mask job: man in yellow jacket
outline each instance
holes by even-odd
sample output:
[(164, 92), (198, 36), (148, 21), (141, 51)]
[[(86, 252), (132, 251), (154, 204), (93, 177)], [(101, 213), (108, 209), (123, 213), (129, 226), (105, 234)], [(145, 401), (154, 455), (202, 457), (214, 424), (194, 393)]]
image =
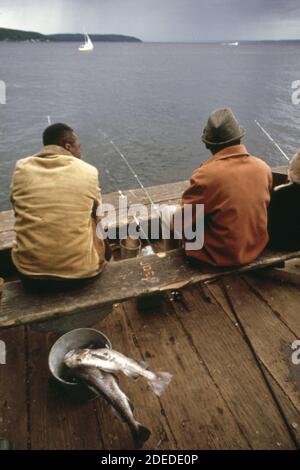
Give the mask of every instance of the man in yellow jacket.
[[(182, 204), (191, 204), (194, 209), (197, 204), (204, 204), (204, 245), (202, 249), (186, 250), (187, 255), (198, 261), (217, 266), (236, 266), (249, 263), (259, 256), (268, 243), (268, 218), (267, 214), (272, 184), (272, 172), (268, 165), (260, 159), (250, 155), (245, 146), (241, 144), (241, 139), (245, 134), (245, 130), (241, 128), (235, 117), (230, 109), (226, 108), (217, 110), (211, 114), (203, 133), (202, 140), (214, 156), (201, 165), (193, 174), (188, 189), (183, 193)], [(196, 211), (193, 211), (193, 217), (189, 220), (184, 220), (186, 230), (196, 224)]]
[(87, 279), (97, 276), (105, 268), (105, 243), (96, 237), (96, 213), (101, 201), (97, 169), (89, 164), (81, 161), (80, 143), (78, 138), (70, 127), (64, 124), (54, 124), (46, 129), (43, 135), (44, 148), (37, 154), (18, 161), (13, 176), (11, 199), (15, 214), (15, 223), (16, 241), (12, 251), (12, 259), (23, 280), (40, 281), (55, 281)]

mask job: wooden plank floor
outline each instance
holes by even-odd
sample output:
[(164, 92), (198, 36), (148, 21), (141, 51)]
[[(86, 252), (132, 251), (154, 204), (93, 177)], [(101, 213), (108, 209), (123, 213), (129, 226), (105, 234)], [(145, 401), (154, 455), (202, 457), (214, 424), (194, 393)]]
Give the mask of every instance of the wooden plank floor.
[[(151, 429), (152, 434), (145, 449), (294, 449), (295, 447), (284, 422), (235, 320), (232, 309), (225, 298), (221, 284), (217, 282), (206, 286), (197, 285), (183, 290), (180, 301), (171, 301), (167, 294), (160, 308), (145, 312), (138, 311), (133, 301), (115, 306), (113, 314), (96, 326), (110, 338), (114, 348), (136, 359), (146, 360), (152, 369), (170, 371), (174, 376), (170, 386), (160, 399), (153, 395), (144, 380), (134, 382), (122, 377), (121, 385), (134, 403), (136, 419)], [(8, 354), (6, 366), (0, 366), (0, 435), (14, 441), (19, 449), (132, 449), (132, 441), (126, 425), (120, 422), (106, 403), (101, 399), (79, 404), (71, 400), (50, 380), (47, 364), (48, 353), (57, 335), (36, 333), (26, 326), (0, 332), (0, 340), (6, 341)], [(294, 286), (247, 275), (227, 277), (225, 282), (233, 305), (242, 321), (297, 438), (300, 443), (300, 395), (291, 366), (291, 343), (299, 337), (300, 329), (299, 311), (300, 289)]]

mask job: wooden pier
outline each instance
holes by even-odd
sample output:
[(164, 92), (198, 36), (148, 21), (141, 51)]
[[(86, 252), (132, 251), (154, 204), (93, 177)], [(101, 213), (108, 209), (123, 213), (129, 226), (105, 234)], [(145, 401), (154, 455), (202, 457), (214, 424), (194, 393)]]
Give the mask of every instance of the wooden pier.
[[(110, 338), (113, 348), (135, 359), (148, 361), (151, 370), (166, 370), (174, 375), (168, 390), (159, 398), (155, 397), (143, 379), (136, 382), (121, 377), (121, 385), (135, 406), (135, 417), (152, 431), (151, 437), (144, 448), (157, 450), (214, 449), (296, 449), (296, 439), (300, 444), (300, 367), (292, 364), (292, 343), (300, 337), (300, 287), (289, 278), (282, 280), (255, 273), (233, 274), (209, 283), (186, 286), (179, 297), (172, 298), (171, 292), (164, 292), (161, 304), (145, 311), (138, 308), (137, 299), (114, 305), (112, 314), (95, 326)], [(121, 422), (101, 398), (83, 403), (73, 400), (51, 379), (47, 364), (49, 350), (59, 335), (55, 333), (38, 333), (26, 325), (0, 330), (0, 339), (7, 345), (7, 365), (0, 365), (0, 436), (15, 442), (18, 449), (133, 449), (133, 443), (127, 426)], [(12, 212), (0, 214), (0, 249), (7, 279), (11, 278), (6, 262), (14, 237)], [(176, 202), (187, 182), (150, 189), (155, 202)], [(276, 400), (271, 393), (237, 322), (235, 312), (241, 321), (271, 384)], [(133, 202), (144, 202), (145, 196), (140, 190), (127, 192)], [(276, 402), (278, 401), (289, 424), (289, 429)], [(107, 195), (106, 200), (113, 200), (117, 195)]]

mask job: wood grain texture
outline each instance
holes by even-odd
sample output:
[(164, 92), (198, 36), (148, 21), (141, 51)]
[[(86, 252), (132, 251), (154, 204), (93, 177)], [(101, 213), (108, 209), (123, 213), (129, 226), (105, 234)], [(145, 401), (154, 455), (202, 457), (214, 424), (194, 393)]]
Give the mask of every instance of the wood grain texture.
[(0, 328), (7, 327), (59, 318), (84, 312), (94, 314), (95, 310), (99, 309), (99, 320), (105, 314), (101, 314), (101, 306), (106, 313), (108, 305), (134, 298), (181, 288), (198, 283), (212, 281), (232, 273), (241, 273), (277, 264), (283, 260), (299, 257), (300, 252), (294, 252), (278, 253), (266, 252), (254, 262), (242, 267), (224, 269), (204, 267), (195, 267), (189, 263), (182, 249), (178, 249), (167, 253), (159, 254), (117, 262), (110, 263), (105, 271), (88, 285), (71, 291), (53, 294), (41, 293), (30, 294), (25, 290), (20, 282), (5, 283), (0, 308)]
[[(133, 381), (122, 374), (119, 375), (120, 384), (122, 389), (128, 396), (134, 406), (134, 416), (139, 422), (150, 429), (151, 433), (151, 437), (145, 444), (144, 449), (177, 449), (177, 443), (173, 431), (173, 426), (169, 424), (159, 399), (155, 396), (149, 388), (146, 380), (141, 378), (137, 381)], [(113, 348), (138, 361), (143, 359), (138, 343), (139, 337), (137, 333), (138, 324), (131, 322), (131, 311), (135, 309), (135, 302), (129, 302), (115, 307), (113, 315), (105, 319), (101, 324), (101, 331), (108, 335), (112, 343)], [(106, 449), (117, 450), (124, 449), (128, 450), (133, 448), (133, 442), (128, 427), (119, 420), (104, 400), (99, 399), (96, 403), (96, 408), (101, 426), (103, 442)], [(156, 365), (150, 360), (148, 361), (150, 367), (155, 369)], [(163, 362), (158, 368), (165, 366)], [(161, 347), (159, 342), (158, 350)], [(168, 390), (164, 393), (168, 395)]]
[(57, 338), (55, 334), (41, 334), (29, 330), (29, 360), (28, 365), (30, 372), (28, 379), (29, 383), (30, 437), (31, 448), (35, 450), (79, 450), (84, 449), (88, 450), (101, 449), (103, 446), (93, 402), (86, 402), (80, 403), (77, 399), (75, 400), (63, 389), (51, 379), (48, 367), (48, 357), (51, 347)]
[(287, 433), (282, 419), (250, 351), (239, 331), (221, 307), (213, 300), (208, 298), (196, 287), (191, 287), (183, 292), (185, 304), (189, 306), (189, 311), (174, 302), (176, 313), (194, 346), (219, 390), (228, 408), (238, 424), (240, 431), (252, 449), (274, 449), (282, 448), (289, 449), (294, 448), (293, 444)]
[[(268, 305), (276, 318), (280, 320), (289, 329), (294, 329), (294, 331), (298, 331), (300, 321), (299, 317), (300, 289), (274, 281), (264, 281), (258, 274), (246, 275), (247, 284), (250, 285), (256, 295), (263, 303)], [(300, 414), (292, 402), (289, 396), (288, 390), (282, 388), (265, 366), (264, 368), (272, 387), (294, 431), (294, 432), (300, 444)], [(215, 301), (221, 306), (237, 329), (240, 332), (237, 323), (230, 306), (225, 297), (219, 281), (209, 285), (209, 289)], [(291, 353), (290, 348), (284, 348), (285, 352), (284, 361), (290, 369)], [(268, 339), (272, 334), (271, 330), (266, 338), (264, 342), (268, 343)]]
[[(148, 362), (150, 369), (155, 370), (164, 370), (173, 374), (173, 379), (167, 390), (159, 399), (151, 394), (147, 389), (143, 381), (138, 382), (135, 387), (141, 386), (139, 400), (145, 389), (144, 398), (146, 402), (145, 417), (152, 416), (153, 441), (148, 444), (157, 448), (160, 440), (162, 440), (159, 448), (169, 448), (172, 443), (168, 435), (170, 433), (178, 449), (249, 449), (247, 441), (240, 431), (239, 427), (227, 406), (220, 391), (208, 373), (204, 363), (199, 358), (198, 354), (181, 324), (176, 317), (169, 302), (162, 303), (161, 308), (146, 312), (139, 312), (133, 302), (125, 303), (126, 321), (133, 333), (131, 340), (139, 352), (139, 356), (134, 355)], [(166, 438), (163, 437), (162, 429), (165, 429)], [(158, 415), (161, 421), (157, 427)], [(152, 402), (156, 406), (152, 410)]]
[(261, 279), (260, 276), (248, 275), (245, 279), (259, 298), (273, 311), (275, 316), (293, 332), (297, 338), (300, 338), (300, 292), (299, 288), (285, 282), (272, 281), (267, 279)]
[(25, 327), (20, 327), (14, 329), (0, 332), (0, 341), (4, 342), (6, 346), (6, 365), (0, 364), (0, 437), (5, 438), (14, 443), (19, 451), (28, 449), (29, 429), (29, 419), (27, 407), (27, 402), (28, 398), (27, 393), (27, 341), (25, 331)]
[(275, 314), (271, 307), (260, 299), (244, 280), (235, 276), (226, 281), (229, 286), (229, 293), (235, 308), (253, 345), (254, 348), (262, 363), (280, 387), (289, 398), (296, 410), (300, 413), (300, 391), (295, 382), (291, 365), (291, 359), (292, 351), (291, 346), (297, 337), (293, 331)]
[[(113, 348), (137, 360), (146, 360), (151, 370), (165, 370), (173, 373), (173, 380), (164, 394), (159, 398), (152, 394), (144, 378), (136, 382), (121, 376), (121, 387), (135, 405), (135, 417), (153, 432), (144, 449), (162, 450), (191, 449), (292, 449), (293, 445), (272, 398), (257, 368), (241, 333), (236, 326), (228, 305), (221, 299), (222, 291), (215, 283), (208, 286), (191, 286), (181, 292), (181, 300), (171, 302), (167, 293), (162, 304), (145, 312), (137, 309), (135, 300), (114, 306), (112, 314), (95, 327), (110, 338)], [(8, 381), (0, 365), (0, 406), (8, 400), (8, 404), (0, 416), (5, 418), (0, 433), (17, 443), (18, 448), (47, 449), (88, 449), (129, 450), (133, 448), (133, 442), (127, 426), (121, 422), (102, 398), (84, 403), (74, 400), (62, 389), (50, 381), (47, 360), (50, 348), (57, 338), (55, 334), (41, 334), (29, 330), (26, 338), (24, 327), (0, 331), (0, 338), (5, 338), (12, 347), (15, 371)], [(231, 277), (225, 279), (236, 306), (237, 297), (243, 300), (237, 307), (266, 370), (275, 392), (298, 436), (300, 416), (296, 388), (291, 386), (286, 353), (281, 347), (282, 341), (290, 341), (290, 330), (247, 282)]]

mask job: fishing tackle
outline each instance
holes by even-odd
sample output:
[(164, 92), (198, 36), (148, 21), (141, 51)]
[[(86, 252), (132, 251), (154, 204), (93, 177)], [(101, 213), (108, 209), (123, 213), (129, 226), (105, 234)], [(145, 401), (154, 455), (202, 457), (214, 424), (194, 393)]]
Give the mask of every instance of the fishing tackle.
[[(163, 218), (162, 215), (159, 210), (157, 204), (155, 204), (147, 189), (143, 184), (139, 177), (128, 160), (115, 143), (103, 130), (99, 128), (99, 130), (105, 138), (109, 140), (109, 142), (125, 164), (138, 183), (140, 187), (144, 192), (151, 205), (154, 209), (156, 213), (158, 216), (160, 223), (163, 228), (164, 225), (168, 231), (169, 228), (166, 222)], [(174, 234), (175, 234), (180, 237), (181, 234), (178, 233), (178, 231), (174, 230)]]
[(263, 127), (256, 119), (254, 122), (262, 131), (267, 137), (275, 146), (280, 152), (288, 162), (290, 162), (290, 158), (287, 155), (282, 149), (279, 145), (274, 139)]

